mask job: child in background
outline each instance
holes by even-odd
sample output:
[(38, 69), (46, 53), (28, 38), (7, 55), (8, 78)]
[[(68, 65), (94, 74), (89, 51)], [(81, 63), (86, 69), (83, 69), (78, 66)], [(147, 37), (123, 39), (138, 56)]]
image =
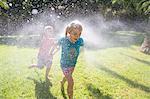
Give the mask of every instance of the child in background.
[(68, 83), (67, 90), (67, 92), (69, 99), (73, 99), (73, 91), (74, 81), (72, 75), (73, 72), (77, 61), (78, 56), (80, 52), (80, 46), (83, 46), (83, 40), (80, 36), (82, 32), (82, 25), (80, 23), (76, 22), (73, 22), (67, 26), (66, 29), (66, 36), (60, 39), (59, 42), (58, 42), (62, 49), (61, 54), (61, 61), (60, 59), (61, 68), (63, 72), (64, 76), (61, 82), (61, 90), (65, 89), (64, 88), (64, 84), (67, 80)]
[(37, 63), (38, 64), (33, 64), (30, 66), (28, 67), (31, 68), (35, 67), (41, 69), (45, 66), (46, 66), (46, 71), (45, 76), (46, 80), (49, 79), (50, 79), (49, 74), (51, 68), (52, 62), (53, 57), (58, 50), (57, 43), (55, 37), (54, 30), (52, 26), (46, 26), (44, 29), (44, 33), (42, 35), (42, 39), (41, 41), (39, 50), (37, 60), (38, 58)]

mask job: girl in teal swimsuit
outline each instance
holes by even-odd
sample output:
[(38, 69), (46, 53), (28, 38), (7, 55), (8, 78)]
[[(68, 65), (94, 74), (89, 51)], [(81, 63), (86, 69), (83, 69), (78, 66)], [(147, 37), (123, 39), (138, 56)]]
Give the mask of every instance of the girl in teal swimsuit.
[(68, 83), (67, 90), (67, 92), (69, 99), (73, 99), (73, 87), (74, 83), (72, 75), (73, 72), (79, 55), (80, 51), (80, 46), (83, 46), (83, 40), (84, 39), (80, 38), (82, 31), (82, 26), (81, 24), (76, 22), (73, 22), (67, 26), (66, 31), (66, 36), (60, 39), (59, 42), (58, 42), (61, 47), (62, 51), (61, 49), (61, 61), (60, 59), (61, 68), (63, 72), (64, 76), (61, 82), (61, 89), (63, 88), (64, 84), (67, 80)]

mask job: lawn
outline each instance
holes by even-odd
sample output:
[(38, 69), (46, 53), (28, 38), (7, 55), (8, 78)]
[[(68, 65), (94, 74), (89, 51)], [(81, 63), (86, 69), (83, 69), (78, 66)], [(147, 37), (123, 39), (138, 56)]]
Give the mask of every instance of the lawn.
[[(138, 51), (140, 45), (131, 45), (129, 46), (120, 46), (100, 49), (98, 50), (88, 50), (86, 49), (82, 50), (77, 63), (74, 74), (73, 73), (75, 83), (74, 88), (74, 98), (77, 99), (150, 99), (150, 56), (142, 53)], [(60, 81), (63, 76), (60, 66), (59, 62), (60, 56), (60, 51), (55, 55), (52, 68), (50, 74), (52, 77), (52, 81), (45, 81), (44, 77), (45, 69), (40, 70), (36, 69), (28, 69), (28, 67), (31, 63), (36, 62), (36, 56), (39, 48), (20, 47), (7, 45), (0, 45), (0, 99), (61, 99), (65, 98), (66, 94), (62, 94), (60, 88)], [(66, 84), (65, 87), (66, 90)]]

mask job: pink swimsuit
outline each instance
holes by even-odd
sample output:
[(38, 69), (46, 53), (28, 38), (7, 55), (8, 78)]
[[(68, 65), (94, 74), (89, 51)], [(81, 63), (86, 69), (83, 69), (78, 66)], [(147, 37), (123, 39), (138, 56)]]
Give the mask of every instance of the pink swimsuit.
[(54, 38), (50, 38), (44, 37), (41, 42), (41, 44), (38, 55), (38, 67), (41, 68), (45, 65), (46, 66), (50, 66), (52, 64), (53, 54), (54, 51), (57, 45), (56, 43), (56, 39)]
[(56, 47), (56, 40), (53, 38), (44, 38), (43, 40), (42, 38), (41, 46), (40, 47), (38, 56), (43, 57), (49, 57), (47, 56), (52, 55), (53, 52)]

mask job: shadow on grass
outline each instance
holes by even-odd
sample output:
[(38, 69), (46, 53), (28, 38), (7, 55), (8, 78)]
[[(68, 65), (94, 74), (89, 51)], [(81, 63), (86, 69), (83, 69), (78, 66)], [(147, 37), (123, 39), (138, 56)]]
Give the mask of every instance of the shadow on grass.
[(51, 86), (52, 88), (52, 84), (49, 80), (41, 81), (42, 80), (39, 81), (32, 78), (27, 77), (29, 78), (27, 79), (33, 80), (35, 84), (35, 95), (36, 99), (57, 99), (55, 96), (54, 97), (50, 91)]
[(135, 57), (123, 54), (124, 55), (129, 57), (135, 60), (148, 65), (149, 67), (150, 65), (150, 61), (147, 61), (136, 58)]
[(111, 96), (107, 95), (103, 95), (99, 89), (94, 87), (92, 84), (89, 84), (88, 83), (87, 88), (94, 99), (112, 99)]
[[(120, 75), (114, 71), (113, 71), (102, 65), (97, 63), (96, 67), (108, 73), (108, 74), (113, 75), (113, 76), (122, 80), (132, 87), (146, 92), (150, 93), (150, 88), (146, 86), (133, 81), (121, 75)], [(95, 61), (95, 63), (96, 63), (96, 62)]]

